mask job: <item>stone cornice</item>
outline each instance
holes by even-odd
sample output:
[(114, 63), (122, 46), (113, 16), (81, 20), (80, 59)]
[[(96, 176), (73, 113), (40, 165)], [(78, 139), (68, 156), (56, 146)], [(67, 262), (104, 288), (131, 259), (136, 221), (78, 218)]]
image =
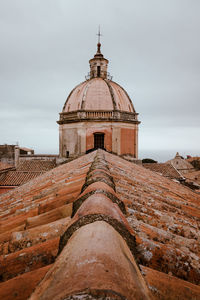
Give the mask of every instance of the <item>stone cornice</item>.
[(141, 122), (137, 120), (138, 113), (126, 112), (121, 111), (117, 110), (109, 111), (94, 111), (76, 110), (78, 111), (60, 113), (60, 120), (56, 122), (61, 125), (62, 124), (77, 122), (95, 121), (96, 122), (106, 121), (125, 122), (131, 123), (138, 124)]

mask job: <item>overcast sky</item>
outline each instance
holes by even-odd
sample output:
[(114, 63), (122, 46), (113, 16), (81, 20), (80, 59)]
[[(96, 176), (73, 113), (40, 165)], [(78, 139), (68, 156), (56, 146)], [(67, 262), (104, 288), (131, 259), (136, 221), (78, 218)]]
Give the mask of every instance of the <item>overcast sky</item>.
[(160, 161), (171, 159), (178, 150), (181, 154), (200, 155), (200, 0), (194, 0), (44, 0), (0, 0), (0, 144), (14, 144), (18, 142), (20, 146), (34, 148), (36, 153), (58, 153), (58, 119), (64, 103), (70, 91), (79, 83), (85, 80), (85, 76), (89, 71), (88, 60), (93, 57), (96, 51), (98, 25), (100, 24), (103, 36), (101, 40), (103, 56), (109, 60), (109, 70), (114, 80), (125, 88), (132, 100), (141, 122), (139, 132), (139, 158), (150, 157)]

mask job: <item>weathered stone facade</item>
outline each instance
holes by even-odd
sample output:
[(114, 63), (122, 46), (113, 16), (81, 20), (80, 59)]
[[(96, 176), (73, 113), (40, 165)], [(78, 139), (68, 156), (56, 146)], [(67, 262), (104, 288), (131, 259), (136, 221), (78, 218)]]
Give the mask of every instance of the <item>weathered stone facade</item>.
[(75, 87), (69, 95), (65, 103), (58, 122), (59, 126), (59, 151), (60, 157), (75, 157), (89, 152), (94, 149), (101, 148), (119, 155), (128, 154), (138, 159), (138, 124), (140, 123), (137, 118), (138, 115), (135, 110), (131, 100), (125, 90), (119, 85), (112, 80), (107, 70), (108, 60), (103, 57), (100, 50), (101, 44), (97, 43), (97, 52), (89, 62), (90, 68), (89, 79)]
[(0, 145), (0, 162), (7, 163), (13, 165), (17, 165), (18, 161), (19, 161), (19, 157), (23, 155), (26, 157), (28, 155), (32, 155), (34, 154), (34, 150), (28, 148), (22, 147), (17, 146), (19, 145), (11, 145), (3, 144), (5, 145)]

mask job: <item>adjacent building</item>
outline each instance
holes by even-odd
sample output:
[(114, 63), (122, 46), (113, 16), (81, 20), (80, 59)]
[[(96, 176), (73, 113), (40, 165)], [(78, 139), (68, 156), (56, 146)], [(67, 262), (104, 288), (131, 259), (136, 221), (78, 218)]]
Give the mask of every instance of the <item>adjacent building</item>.
[(184, 176), (184, 174), (194, 170), (194, 168), (190, 162), (189, 162), (180, 155), (179, 152), (177, 152), (174, 158), (170, 160), (169, 160), (165, 163), (171, 164), (173, 166)]
[(4, 144), (6, 145), (0, 145), (0, 194), (7, 192), (17, 187), (22, 185), (31, 180), (43, 174), (47, 171), (57, 166), (58, 155), (39, 154), (35, 155), (33, 149), (28, 148), (24, 147), (20, 147), (17, 145), (10, 145)]

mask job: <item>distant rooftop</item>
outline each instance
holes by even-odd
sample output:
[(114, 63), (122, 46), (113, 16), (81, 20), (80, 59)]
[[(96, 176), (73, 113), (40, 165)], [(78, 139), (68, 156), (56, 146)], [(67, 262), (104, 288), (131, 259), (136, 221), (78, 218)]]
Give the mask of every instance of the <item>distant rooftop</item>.
[(0, 174), (0, 186), (19, 186), (40, 175), (51, 169), (56, 167), (56, 163), (55, 160), (20, 160), (18, 165), (16, 169), (13, 165), (12, 170), (6, 169), (4, 169), (4, 172)]
[(159, 173), (166, 177), (173, 179), (177, 179), (178, 180), (183, 179), (183, 177), (176, 169), (172, 164), (166, 163), (143, 163), (143, 166), (148, 169), (155, 172)]

